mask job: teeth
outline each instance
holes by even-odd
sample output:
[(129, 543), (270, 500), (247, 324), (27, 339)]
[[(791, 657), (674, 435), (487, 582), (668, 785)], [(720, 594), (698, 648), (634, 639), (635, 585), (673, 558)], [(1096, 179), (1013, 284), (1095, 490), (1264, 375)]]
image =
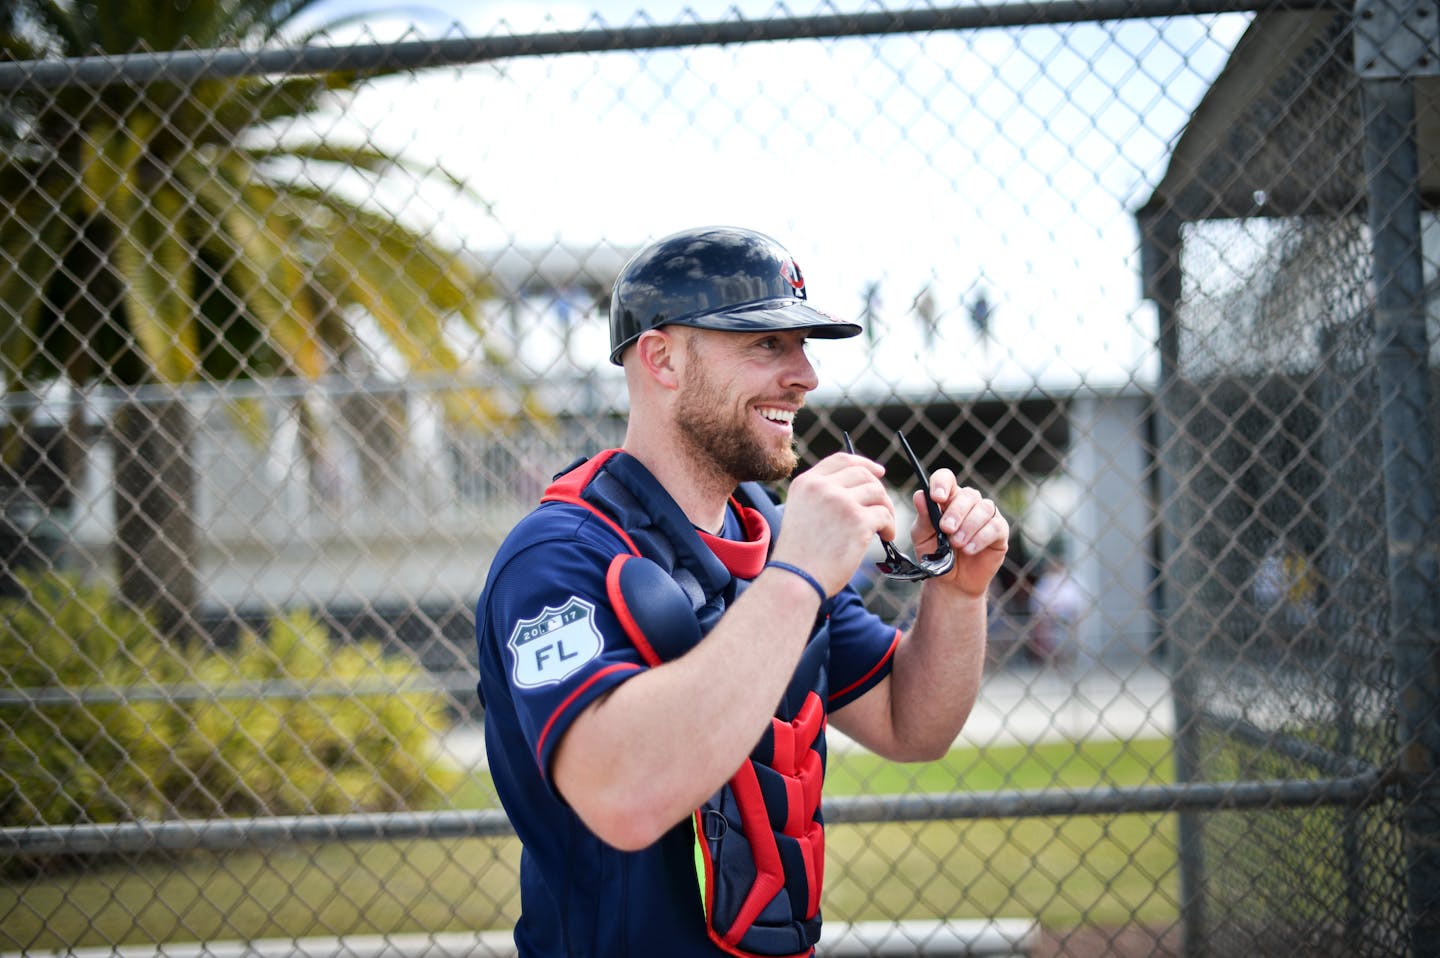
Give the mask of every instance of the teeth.
[(778, 423), (792, 424), (796, 414), (792, 411), (775, 409), (763, 409), (759, 411), (763, 417)]

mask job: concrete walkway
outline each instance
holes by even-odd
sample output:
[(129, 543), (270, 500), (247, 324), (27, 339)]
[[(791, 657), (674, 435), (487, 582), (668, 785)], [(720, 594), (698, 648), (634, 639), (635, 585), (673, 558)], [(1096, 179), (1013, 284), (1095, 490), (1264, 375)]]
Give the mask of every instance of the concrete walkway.
[[(486, 932), (348, 936), (177, 944), (161, 946), (124, 946), (10, 954), (0, 953), (0, 958), (515, 958), (517, 953), (510, 930)], [(895, 958), (915, 956), (979, 958), (1025, 958), (1040, 936), (1037, 924), (1026, 919), (826, 923), (818, 950), (821, 958)]]
[(1096, 663), (1082, 669), (1072, 665), (1044, 667), (1013, 667), (987, 674), (977, 703), (961, 734), (959, 742), (971, 746), (1099, 739), (1125, 739), (1167, 737), (1173, 733), (1174, 717), (1169, 676), (1149, 665), (1116, 667)]

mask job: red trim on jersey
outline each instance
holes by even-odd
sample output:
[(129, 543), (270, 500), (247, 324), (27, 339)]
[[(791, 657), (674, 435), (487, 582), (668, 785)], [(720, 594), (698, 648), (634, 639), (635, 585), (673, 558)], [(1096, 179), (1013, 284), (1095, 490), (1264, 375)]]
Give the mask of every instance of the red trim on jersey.
[(622, 540), (632, 553), (639, 555), (640, 551), (624, 528), (605, 512), (583, 499), (581, 493), (604, 464), (622, 450), (610, 449), (595, 456), (555, 480), (545, 491), (540, 502), (562, 502), (578, 506), (585, 509), (605, 522)]
[(580, 696), (599, 680), (618, 671), (639, 671), (642, 667), (633, 663), (617, 663), (602, 669), (592, 675), (569, 695), (562, 702), (552, 713), (542, 730), (537, 740), (536, 751), (537, 762), (540, 766), (542, 775), (548, 778), (548, 771), (543, 764), (544, 744), (554, 724), (562, 713)]
[(541, 501), (556, 497), (572, 498), (579, 495), (605, 463), (621, 450), (617, 448), (604, 451), (585, 461), (553, 480), (542, 495)]
[(835, 691), (829, 697), (830, 701), (845, 695), (854, 689), (864, 684), (892, 658), (901, 636), (901, 632), (897, 629), (895, 633), (895, 637), (886, 653), (873, 668), (858, 680), (845, 688)]

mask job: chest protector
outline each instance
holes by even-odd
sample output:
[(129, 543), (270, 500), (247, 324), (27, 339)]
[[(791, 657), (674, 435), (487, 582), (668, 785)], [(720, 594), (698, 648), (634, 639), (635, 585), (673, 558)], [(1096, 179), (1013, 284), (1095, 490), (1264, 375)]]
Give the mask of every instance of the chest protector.
[[(826, 608), (822, 610), (778, 709), (754, 751), (729, 781), (693, 814), (696, 867), (709, 936), (718, 947), (742, 958), (800, 958), (811, 955), (820, 935), (820, 894), (823, 876), (824, 840), (820, 803), (825, 763), (825, 700), (827, 696), (829, 643)], [(617, 554), (607, 570), (607, 590), (614, 611), (645, 661), (653, 666), (680, 656), (700, 642), (763, 566), (771, 529), (778, 527), (779, 511), (759, 484), (742, 483), (732, 501), (755, 548), (750, 568), (731, 571), (649, 472), (634, 458), (613, 449), (570, 469), (553, 483), (541, 500), (567, 502), (593, 511), (618, 533), (631, 552)]]

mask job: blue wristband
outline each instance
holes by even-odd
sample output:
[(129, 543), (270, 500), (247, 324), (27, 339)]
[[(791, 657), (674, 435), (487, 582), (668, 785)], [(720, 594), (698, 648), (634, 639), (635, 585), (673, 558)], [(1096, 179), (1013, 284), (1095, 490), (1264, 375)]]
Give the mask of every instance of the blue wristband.
[(765, 563), (765, 568), (777, 568), (788, 572), (801, 578), (814, 589), (823, 605), (828, 597), (822, 585), (811, 575), (803, 569), (795, 565), (783, 561), (771, 560)]

